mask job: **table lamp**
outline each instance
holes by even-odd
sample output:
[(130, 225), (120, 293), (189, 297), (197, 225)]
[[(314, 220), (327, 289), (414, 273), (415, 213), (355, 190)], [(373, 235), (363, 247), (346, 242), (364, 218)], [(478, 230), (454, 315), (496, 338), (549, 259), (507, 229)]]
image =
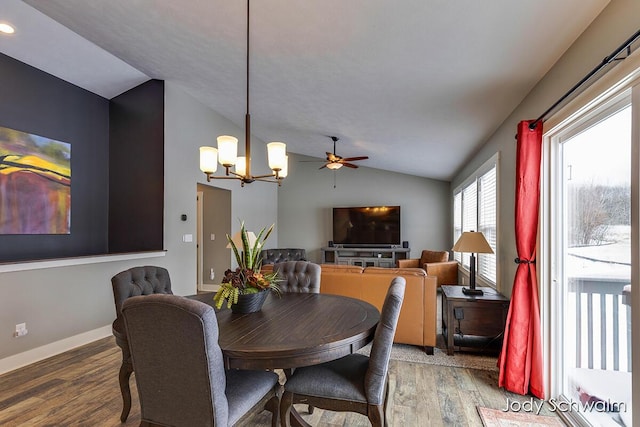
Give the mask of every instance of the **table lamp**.
[(469, 288), (463, 287), (462, 292), (466, 295), (483, 295), (483, 291), (480, 289), (476, 289), (475, 277), (476, 263), (475, 253), (494, 253), (484, 236), (482, 232), (466, 231), (459, 238), (451, 250), (458, 252), (467, 252), (471, 253), (470, 258), (470, 284)]

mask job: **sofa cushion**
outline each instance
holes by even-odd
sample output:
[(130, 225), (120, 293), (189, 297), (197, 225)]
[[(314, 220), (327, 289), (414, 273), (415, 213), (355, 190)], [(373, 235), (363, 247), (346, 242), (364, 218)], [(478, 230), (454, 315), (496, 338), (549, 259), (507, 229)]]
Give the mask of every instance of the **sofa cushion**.
[(427, 274), (423, 269), (419, 268), (395, 268), (373, 267), (367, 267), (364, 269), (364, 273), (386, 274), (394, 276), (412, 276), (423, 277), (427, 275)]
[(364, 270), (364, 268), (359, 266), (346, 265), (330, 264), (321, 264), (322, 273), (328, 272), (343, 273), (362, 273)]

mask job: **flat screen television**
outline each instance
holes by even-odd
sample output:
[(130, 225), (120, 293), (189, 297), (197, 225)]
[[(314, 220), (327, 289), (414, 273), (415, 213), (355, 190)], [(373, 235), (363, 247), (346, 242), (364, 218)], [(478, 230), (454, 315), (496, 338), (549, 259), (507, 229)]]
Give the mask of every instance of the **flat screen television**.
[(400, 206), (371, 206), (367, 207), (333, 207), (333, 242), (338, 245), (353, 246), (384, 246), (401, 244), (400, 229)]

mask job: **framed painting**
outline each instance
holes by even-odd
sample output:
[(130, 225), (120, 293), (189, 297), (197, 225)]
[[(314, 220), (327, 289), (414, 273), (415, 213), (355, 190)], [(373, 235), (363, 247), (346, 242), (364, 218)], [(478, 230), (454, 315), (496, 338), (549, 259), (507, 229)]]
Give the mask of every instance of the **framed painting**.
[(0, 234), (71, 234), (71, 144), (53, 139), (0, 126)]

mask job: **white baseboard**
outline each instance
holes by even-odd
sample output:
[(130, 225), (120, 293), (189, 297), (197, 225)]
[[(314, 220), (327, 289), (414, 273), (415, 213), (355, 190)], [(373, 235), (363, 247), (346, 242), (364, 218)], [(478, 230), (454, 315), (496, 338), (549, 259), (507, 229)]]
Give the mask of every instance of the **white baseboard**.
[(220, 285), (208, 284), (201, 284), (198, 286), (198, 290), (204, 292), (215, 292), (218, 290), (219, 286)]
[(75, 348), (112, 335), (112, 326), (111, 324), (70, 337), (8, 357), (0, 360), (0, 374), (2, 374), (28, 365)]

